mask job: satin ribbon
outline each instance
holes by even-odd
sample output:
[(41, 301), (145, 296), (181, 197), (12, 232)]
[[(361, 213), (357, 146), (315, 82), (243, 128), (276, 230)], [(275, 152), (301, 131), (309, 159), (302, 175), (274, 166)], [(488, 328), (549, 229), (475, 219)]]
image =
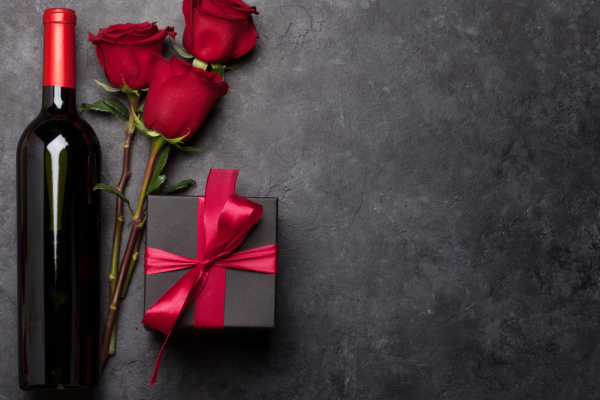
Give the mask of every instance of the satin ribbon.
[(153, 248), (146, 248), (145, 263), (145, 274), (155, 274), (187, 268), (191, 268), (176, 284), (167, 290), (161, 297), (146, 313), (142, 322), (147, 325), (167, 335), (158, 357), (150, 385), (155, 383), (161, 360), (163, 351), (174, 326), (184, 310), (196, 299), (194, 326), (211, 327), (223, 327), (225, 287), (225, 267), (267, 273), (276, 273), (277, 245), (264, 246), (231, 254), (245, 239), (249, 231), (258, 221), (262, 215), (263, 210), (262, 206), (235, 194), (235, 184), (238, 174), (238, 170), (211, 169), (207, 182), (205, 197), (198, 197), (198, 219), (196, 260)]

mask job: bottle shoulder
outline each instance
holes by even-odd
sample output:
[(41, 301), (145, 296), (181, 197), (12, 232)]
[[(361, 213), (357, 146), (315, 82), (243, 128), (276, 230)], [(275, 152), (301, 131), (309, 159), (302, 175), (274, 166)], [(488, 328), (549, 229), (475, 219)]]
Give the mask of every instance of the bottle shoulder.
[(99, 141), (92, 127), (82, 118), (77, 114), (54, 114), (40, 113), (25, 129), (19, 141), (19, 148), (23, 147), (30, 141), (42, 142), (47, 145), (59, 136), (62, 136), (62, 140), (75, 146), (86, 146), (99, 149)]

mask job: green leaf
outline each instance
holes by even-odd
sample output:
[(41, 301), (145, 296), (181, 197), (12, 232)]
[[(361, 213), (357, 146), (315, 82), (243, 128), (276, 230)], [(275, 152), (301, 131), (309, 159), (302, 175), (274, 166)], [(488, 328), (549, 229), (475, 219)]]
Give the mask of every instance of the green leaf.
[(129, 117), (129, 111), (128, 111), (126, 106), (119, 100), (114, 98), (109, 98), (102, 100), (104, 103), (112, 107), (124, 117), (128, 119)]
[(121, 91), (121, 89), (115, 88), (105, 84), (97, 80), (94, 80), (100, 87), (109, 92), (114, 93)]
[(185, 188), (191, 185), (195, 185), (197, 183), (192, 179), (186, 179), (177, 184), (166, 191), (165, 194), (170, 193), (177, 190)]
[(141, 103), (143, 104), (140, 104), (137, 110), (138, 113), (144, 112), (143, 111), (145, 103)]
[(161, 151), (159, 154), (155, 163), (150, 185), (154, 182), (163, 171), (169, 156), (170, 150), (171, 150), (170, 146), (165, 146)]
[(90, 109), (94, 111), (104, 112), (108, 112), (118, 117), (113, 110), (114, 109), (124, 117), (129, 119), (129, 112), (124, 104), (120, 100), (113, 98), (109, 98), (103, 99), (91, 104), (87, 103), (82, 104), (79, 111), (81, 112), (85, 109)]
[(167, 175), (159, 175), (149, 186), (147, 193), (147, 195), (151, 194), (154, 191), (158, 189), (165, 183), (167, 179)]
[(190, 58), (194, 58), (194, 56), (186, 52), (175, 44), (171, 39), (171, 44), (179, 55), (185, 58), (192, 59)]
[(104, 190), (116, 195), (124, 201), (128, 206), (133, 217), (134, 213), (134, 212), (130, 204), (130, 201), (115, 187), (103, 183), (99, 183), (94, 186), (93, 190)]
[[(86, 109), (88, 109), (99, 112), (104, 112), (109, 113), (115, 116), (124, 127), (126, 128), (125, 124), (121, 120), (117, 114), (107, 105), (112, 103), (108, 100), (113, 100), (115, 99), (103, 99), (91, 104), (87, 103), (82, 103), (78, 112), (82, 112)], [(126, 113), (128, 111), (125, 109)], [(118, 100), (114, 101), (118, 102)], [(127, 117), (128, 119), (128, 112)]]
[(114, 115), (117, 116), (117, 115), (109, 106), (105, 104), (104, 100), (100, 100), (96, 102), (91, 104), (89, 103), (83, 103), (80, 107), (79, 112), (83, 112), (83, 110), (88, 109), (95, 111), (109, 113)]
[(161, 151), (158, 156), (155, 164), (149, 187), (147, 194), (149, 194), (155, 190), (162, 188), (167, 178), (165, 175), (161, 175), (167, 162), (170, 151), (171, 150), (170, 146), (165, 146)]

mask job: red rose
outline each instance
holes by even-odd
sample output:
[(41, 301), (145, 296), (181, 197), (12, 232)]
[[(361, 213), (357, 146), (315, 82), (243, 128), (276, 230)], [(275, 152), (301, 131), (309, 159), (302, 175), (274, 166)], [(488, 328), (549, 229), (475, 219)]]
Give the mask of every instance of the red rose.
[(123, 79), (129, 87), (135, 90), (148, 87), (153, 74), (155, 61), (154, 53), (161, 53), (164, 40), (167, 35), (175, 38), (176, 34), (171, 26), (159, 31), (155, 23), (144, 22), (139, 24), (124, 24), (112, 25), (104, 29), (100, 29), (97, 35), (89, 34), (89, 41), (96, 45), (97, 58), (103, 67), (108, 81), (115, 87), (123, 88)]
[(183, 45), (186, 50), (200, 60), (210, 63), (225, 63), (230, 60), (244, 55), (253, 47), (258, 37), (251, 14), (258, 14), (255, 7), (250, 7), (240, 0), (183, 0), (183, 11), (186, 23), (186, 27), (184, 32)]
[(155, 69), (150, 85), (143, 111), (143, 122), (147, 128), (158, 132), (167, 138), (172, 139), (186, 136), (187, 141), (200, 127), (217, 99), (227, 93), (229, 86), (217, 73), (209, 72), (195, 67), (173, 56), (169, 62), (161, 56), (156, 56)]

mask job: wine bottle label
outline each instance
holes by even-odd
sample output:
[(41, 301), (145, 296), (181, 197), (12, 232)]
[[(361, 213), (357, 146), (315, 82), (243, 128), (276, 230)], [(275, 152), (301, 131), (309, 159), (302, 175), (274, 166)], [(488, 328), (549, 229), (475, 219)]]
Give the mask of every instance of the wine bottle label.
[(75, 60), (75, 34), (76, 16), (74, 10), (59, 8), (55, 8), (46, 10), (43, 18), (44, 26), (43, 75), (43, 86), (56, 86), (76, 89)]

